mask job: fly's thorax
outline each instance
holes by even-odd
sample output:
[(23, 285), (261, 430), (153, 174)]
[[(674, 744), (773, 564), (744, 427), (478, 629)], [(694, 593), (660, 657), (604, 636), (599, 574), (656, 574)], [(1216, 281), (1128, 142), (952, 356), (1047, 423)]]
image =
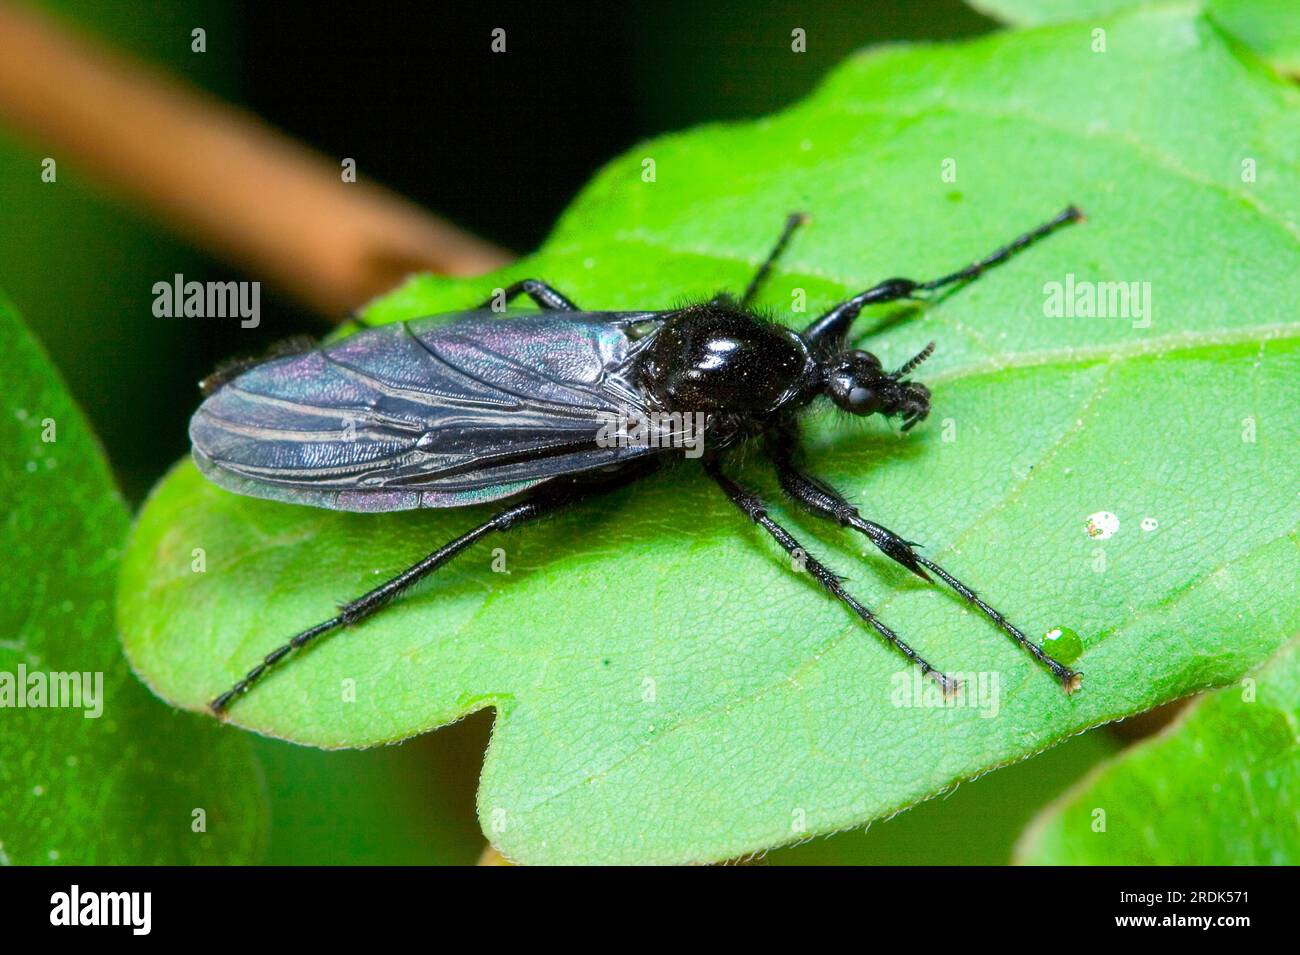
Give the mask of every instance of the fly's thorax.
[(654, 338), (638, 356), (637, 375), (639, 383), (653, 403), (667, 410), (697, 411), (709, 414), (768, 415), (799, 395), (814, 376), (814, 364), (802, 339), (797, 333), (732, 306), (712, 303), (683, 310), (668, 320), (654, 333)]

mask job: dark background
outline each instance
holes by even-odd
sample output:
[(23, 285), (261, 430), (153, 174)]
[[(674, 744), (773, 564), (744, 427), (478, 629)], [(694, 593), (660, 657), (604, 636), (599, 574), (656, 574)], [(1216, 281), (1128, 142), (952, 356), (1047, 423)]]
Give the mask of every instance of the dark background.
[[(859, 48), (886, 41), (957, 38), (996, 28), (957, 0), (743, 3), (736, 0), (593, 5), (402, 3), (179, 2), (50, 0), (37, 5), (76, 27), (246, 108), (330, 157), (355, 157), (360, 177), (383, 184), (487, 238), (522, 253), (539, 246), (562, 208), (600, 166), (639, 140), (704, 122), (740, 119), (779, 110), (806, 94), (832, 67)], [(194, 280), (261, 280), (200, 252), (88, 178), (71, 158), (60, 158), (58, 184), (41, 184), (38, 165), (47, 152), (0, 127), (0, 285), (44, 343), (103, 441), (123, 491), (135, 507), (168, 466), (187, 452), (186, 423), (198, 400), (196, 381), (233, 352), (252, 352), (290, 334), (326, 332), (328, 322), (264, 285), (261, 326), (251, 333), (230, 322), (169, 321), (152, 316), (152, 284), (179, 272)], [(483, 713), (452, 728), (380, 751), (328, 753), (257, 740), (274, 805), (273, 861), (308, 863), (473, 862), (482, 846), (472, 801), (491, 716)], [(1006, 862), (1013, 838), (1035, 810), (1117, 744), (1094, 732), (862, 833), (853, 833), (772, 854), (772, 861)], [(790, 55), (791, 29), (807, 31), (807, 53)], [(489, 52), (494, 27), (507, 30), (507, 54)], [(207, 30), (207, 53), (190, 52), (190, 30)]]
[[(856, 49), (881, 41), (974, 34), (995, 26), (956, 0), (803, 3), (669, 2), (643, 4), (321, 3), (112, 0), (48, 0), (40, 5), (89, 35), (101, 38), (244, 107), (333, 159), (356, 158), (359, 178), (379, 182), (484, 237), (522, 254), (537, 247), (565, 205), (600, 166), (641, 139), (704, 122), (752, 117), (780, 109), (808, 93), (825, 73)], [(263, 284), (261, 327), (250, 333), (233, 323), (173, 322), (152, 316), (152, 284), (180, 272), (194, 281), (259, 279), (197, 251), (88, 179), (71, 159), (60, 159), (58, 185), (42, 184), (36, 171), (44, 151), (19, 143), (0, 125), (0, 285), (42, 337), (99, 432), (127, 496), (136, 503), (168, 465), (186, 451), (185, 423), (197, 400), (196, 381), (233, 352), (250, 353), (292, 333), (323, 333), (325, 322)], [(206, 29), (207, 53), (190, 52), (190, 30)], [(790, 54), (791, 30), (806, 30), (807, 53)], [(507, 53), (490, 52), (494, 27), (506, 29)]]

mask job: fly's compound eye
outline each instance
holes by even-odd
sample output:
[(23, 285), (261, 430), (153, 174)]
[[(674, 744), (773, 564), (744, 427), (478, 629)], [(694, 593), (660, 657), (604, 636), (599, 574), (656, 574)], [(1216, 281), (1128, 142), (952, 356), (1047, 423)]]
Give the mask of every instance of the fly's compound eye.
[(855, 350), (843, 353), (833, 358), (827, 370), (825, 392), (839, 408), (856, 415), (869, 415), (882, 410), (886, 398), (885, 379), (880, 361), (873, 355), (864, 351)]
[(860, 386), (850, 388), (846, 397), (845, 406), (852, 413), (860, 415), (867, 415), (879, 411), (882, 405), (882, 399), (880, 393), (873, 389)]

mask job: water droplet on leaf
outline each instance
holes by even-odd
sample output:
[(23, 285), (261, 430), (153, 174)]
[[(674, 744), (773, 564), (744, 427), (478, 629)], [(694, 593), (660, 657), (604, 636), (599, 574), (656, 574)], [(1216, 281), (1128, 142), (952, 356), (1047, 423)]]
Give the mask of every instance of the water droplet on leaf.
[(1040, 644), (1041, 648), (1056, 661), (1064, 665), (1069, 666), (1079, 659), (1083, 652), (1082, 640), (1076, 632), (1067, 627), (1057, 627), (1046, 632)]

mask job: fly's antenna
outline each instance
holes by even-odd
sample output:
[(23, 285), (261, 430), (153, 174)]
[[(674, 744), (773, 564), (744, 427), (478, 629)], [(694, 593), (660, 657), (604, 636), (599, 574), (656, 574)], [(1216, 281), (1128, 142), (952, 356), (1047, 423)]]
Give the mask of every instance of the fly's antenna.
[(889, 375), (889, 377), (896, 380), (909, 373), (930, 357), (936, 349), (936, 343), (932, 340), (918, 353)]

